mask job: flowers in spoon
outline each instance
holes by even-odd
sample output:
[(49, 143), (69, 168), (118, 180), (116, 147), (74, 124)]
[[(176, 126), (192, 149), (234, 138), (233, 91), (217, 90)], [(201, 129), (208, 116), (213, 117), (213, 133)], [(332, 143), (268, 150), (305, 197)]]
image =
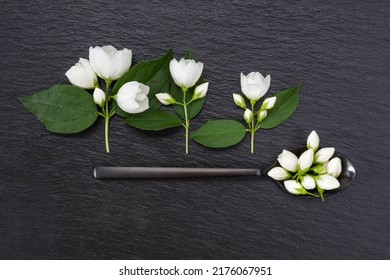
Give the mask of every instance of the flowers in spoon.
[[(318, 150), (320, 141), (319, 137), (316, 131), (312, 131), (307, 139), (307, 150), (298, 157), (292, 152), (285, 150), (278, 156), (278, 161), (280, 166), (272, 168), (268, 173), (269, 176), (278, 181), (284, 181), (284, 185), (287, 191), (295, 195), (308, 195), (316, 197), (320, 197), (324, 201), (323, 193), (326, 191), (336, 189), (340, 187), (340, 183), (337, 179), (341, 173), (342, 169), (341, 159), (337, 157), (332, 158), (336, 150), (332, 147), (322, 148)], [(311, 191), (317, 189), (318, 195)]]

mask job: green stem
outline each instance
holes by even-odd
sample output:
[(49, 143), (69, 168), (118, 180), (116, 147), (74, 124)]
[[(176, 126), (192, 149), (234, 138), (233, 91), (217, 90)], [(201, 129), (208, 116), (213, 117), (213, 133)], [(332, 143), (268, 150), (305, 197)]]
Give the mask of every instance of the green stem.
[(317, 190), (320, 195), (322, 202), (324, 202), (324, 195), (323, 197), (324, 190), (320, 188), (317, 186)]
[[(106, 115), (105, 118), (105, 139), (106, 153), (109, 153), (110, 152), (109, 141), (109, 119), (110, 119), (108, 115)], [(108, 103), (106, 103), (106, 110), (108, 109), (107, 106), (108, 108)]]
[(186, 94), (187, 90), (186, 88), (182, 88), (183, 94), (183, 104), (185, 120), (185, 124), (183, 125), (185, 129), (185, 151), (187, 155), (188, 153), (189, 147), (188, 143), (189, 139), (189, 129), (190, 123), (188, 118), (187, 105), (188, 105), (186, 101)]
[(253, 155), (254, 151), (254, 138), (256, 130), (255, 123), (255, 109), (254, 111), (255, 102), (251, 101), (252, 115), (253, 115), (252, 119), (251, 128), (251, 152)]
[(111, 80), (106, 80), (106, 87), (105, 91), (106, 97), (104, 114), (105, 122), (105, 141), (106, 153), (108, 153), (110, 152), (109, 139), (109, 121), (111, 117), (111, 115), (109, 111), (109, 89), (111, 84)]
[(310, 192), (307, 192), (306, 194), (311, 196), (316, 197), (318, 198), (319, 196)]
[(254, 131), (251, 131), (251, 152), (253, 155), (254, 151)]

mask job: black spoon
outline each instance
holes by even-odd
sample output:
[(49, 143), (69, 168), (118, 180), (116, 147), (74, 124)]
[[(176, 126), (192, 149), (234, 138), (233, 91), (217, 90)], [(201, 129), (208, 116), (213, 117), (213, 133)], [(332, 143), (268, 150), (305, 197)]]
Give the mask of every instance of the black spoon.
[[(261, 169), (248, 169), (226, 168), (194, 168), (172, 167), (96, 167), (94, 170), (94, 177), (98, 179), (119, 179), (142, 178), (158, 178), (181, 177), (205, 177), (228, 176), (267, 176), (268, 171), (279, 165), (277, 161), (262, 171)], [(340, 183), (340, 187), (336, 189), (328, 191), (325, 191), (324, 196), (328, 196), (336, 193), (348, 187), (356, 177), (356, 171), (354, 165), (344, 156), (337, 152), (333, 155), (340, 158), (342, 163), (342, 172), (338, 178)], [(301, 147), (290, 150), (290, 151), (298, 156), (306, 150), (306, 147)], [(281, 188), (285, 191), (288, 192), (284, 186), (283, 181), (276, 181)], [(307, 198), (312, 196), (303, 196)]]

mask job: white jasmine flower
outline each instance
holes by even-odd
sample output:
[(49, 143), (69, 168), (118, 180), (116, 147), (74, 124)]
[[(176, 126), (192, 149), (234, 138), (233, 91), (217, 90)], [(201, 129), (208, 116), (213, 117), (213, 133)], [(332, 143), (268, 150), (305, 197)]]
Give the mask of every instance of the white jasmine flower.
[(131, 114), (140, 113), (148, 109), (149, 107), (149, 101), (147, 96), (149, 92), (149, 87), (141, 83), (134, 81), (124, 84), (119, 90), (115, 98), (119, 107), (124, 111)]
[(89, 47), (89, 58), (91, 65), (93, 69), (100, 78), (107, 80), (116, 80), (120, 78), (125, 72), (129, 70), (132, 60), (132, 51), (127, 49), (118, 50), (114, 47), (110, 45), (100, 47)]
[(242, 72), (241, 74), (241, 89), (242, 91), (246, 96), (249, 100), (256, 101), (263, 97), (268, 90), (270, 86), (270, 82), (271, 80), (270, 75), (268, 75), (264, 78), (259, 72), (252, 72), (245, 76)]
[(93, 70), (88, 59), (80, 58), (78, 62), (68, 70), (65, 74), (71, 83), (76, 86), (86, 89), (93, 89), (97, 84), (97, 78), (96, 74)]
[(176, 85), (180, 87), (190, 88), (194, 86), (201, 76), (203, 69), (203, 63), (194, 61), (193, 59), (185, 59), (183, 58), (178, 61), (176, 59), (172, 59), (170, 63), (170, 72), (173, 79)]

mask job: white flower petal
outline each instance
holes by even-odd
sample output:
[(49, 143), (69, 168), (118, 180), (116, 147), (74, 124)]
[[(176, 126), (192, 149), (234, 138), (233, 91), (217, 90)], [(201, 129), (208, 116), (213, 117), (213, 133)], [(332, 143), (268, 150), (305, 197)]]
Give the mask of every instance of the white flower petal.
[(253, 84), (246, 84), (242, 89), (242, 91), (249, 100), (257, 101), (261, 96), (261, 89), (257, 86)]
[(298, 158), (296, 155), (289, 151), (285, 150), (284, 149), (280, 155), (279, 153), (278, 159), (277, 159), (280, 165), (287, 170), (291, 172), (296, 172), (298, 169)]
[(180, 74), (184, 73), (182, 71), (182, 64), (177, 61), (176, 59), (172, 59), (170, 62), (170, 72), (173, 79), (176, 85), (177, 85), (180, 87), (182, 86), (183, 82), (182, 75)]

